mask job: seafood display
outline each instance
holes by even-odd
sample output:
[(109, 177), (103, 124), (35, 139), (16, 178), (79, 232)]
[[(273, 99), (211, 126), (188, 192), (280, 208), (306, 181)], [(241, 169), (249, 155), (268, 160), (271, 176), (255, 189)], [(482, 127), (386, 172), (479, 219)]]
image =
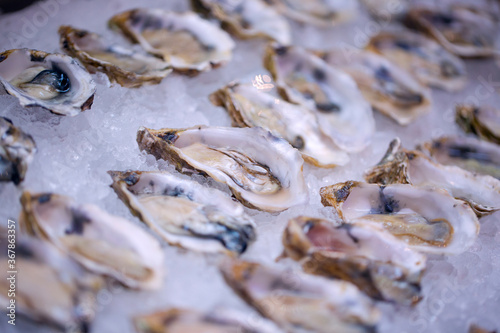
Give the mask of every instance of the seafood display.
[(74, 116), (90, 108), (93, 102), (96, 86), (89, 73), (72, 58), (62, 54), (53, 54), (35, 50), (23, 49), (14, 49), (0, 53), (0, 81), (8, 93), (18, 98), (21, 106), (40, 106), (54, 113), (61, 115)]
[(456, 122), (465, 132), (474, 134), (483, 140), (492, 142), (500, 145), (500, 110), (489, 106), (478, 107), (470, 105), (457, 105), (456, 110)]

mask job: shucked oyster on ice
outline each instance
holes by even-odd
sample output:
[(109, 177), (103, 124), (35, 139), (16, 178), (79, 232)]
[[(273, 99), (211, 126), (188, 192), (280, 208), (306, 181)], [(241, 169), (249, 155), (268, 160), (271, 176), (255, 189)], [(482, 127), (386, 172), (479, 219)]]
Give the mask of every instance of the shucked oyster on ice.
[(379, 313), (369, 298), (364, 295), (351, 283), (338, 280), (330, 280), (302, 273), (270, 267), (255, 263), (238, 260), (224, 262), (221, 268), (222, 275), (229, 286), (250, 305), (254, 307), (264, 316), (272, 320), (287, 331), (294, 332), (316, 332), (320, 333), (341, 332), (373, 332), (378, 321)]
[(97, 34), (67, 26), (60, 26), (59, 31), (61, 48), (71, 56), (79, 59), (86, 68), (91, 72), (100, 71), (104, 72), (108, 77), (111, 82), (116, 82), (125, 87), (138, 87), (144, 84), (156, 84), (173, 71), (168, 64), (154, 56), (138, 52), (116, 45), (110, 44)]
[(245, 84), (232, 83), (210, 95), (210, 99), (216, 105), (225, 107), (232, 120), (233, 126), (246, 127), (260, 126), (270, 131), (275, 135), (283, 138), (302, 153), (304, 160), (318, 167), (333, 167), (337, 165), (344, 165), (348, 163), (349, 157), (346, 152), (336, 147), (331, 138), (320, 130), (317, 117), (312, 111), (302, 106), (289, 103), (260, 90), (251, 85)]
[(377, 110), (390, 117), (401, 125), (406, 125), (413, 121), (417, 118), (429, 112), (431, 101), (430, 91), (419, 83), (414, 77), (398, 66), (392, 63), (385, 58), (372, 52), (356, 50), (347, 54), (346, 51), (339, 48), (330, 50), (325, 52), (318, 52), (318, 55), (329, 64), (344, 71), (350, 75), (355, 81), (366, 100)]
[(481, 139), (495, 143), (500, 145), (500, 109), (497, 109), (490, 106), (484, 106), (478, 107), (471, 105), (456, 105), (456, 123), (466, 132), (475, 134)]
[(401, 143), (399, 139), (395, 139), (391, 143), (385, 155), (379, 163), (365, 173), (365, 178), (367, 182), (385, 185), (390, 184), (410, 184), (420, 186), (427, 186), (445, 189), (454, 197), (468, 202), (479, 217), (492, 213), (500, 209), (500, 181), (490, 176), (478, 175), (456, 166), (448, 166), (437, 163), (425, 155), (421, 152), (414, 150), (407, 150), (401, 147)]
[(37, 149), (34, 141), (32, 137), (13, 125), (9, 119), (0, 116), (0, 181), (12, 181), (16, 185), (23, 181), (28, 167), (32, 160)]
[(68, 254), (79, 263), (88, 269), (94, 272), (111, 276), (129, 287), (153, 289), (159, 288), (162, 282), (163, 272), (163, 253), (158, 242), (143, 230), (126, 219), (108, 214), (96, 206), (88, 204), (80, 205), (67, 197), (50, 193), (32, 194), (28, 192), (24, 192), (21, 198), (23, 209), (20, 219), (22, 225), (28, 233), (47, 240), (53, 244), (61, 251)]
[(195, 126), (191, 128), (183, 129), (166, 129), (154, 130), (141, 127), (137, 135), (137, 139), (140, 149), (152, 154), (158, 159), (163, 159), (174, 164), (178, 171), (186, 173), (199, 172), (206, 174), (215, 180), (226, 184), (231, 190), (235, 197), (248, 207), (273, 212), (282, 211), (292, 206), (305, 203), (308, 197), (307, 189), (302, 172), (303, 160), (299, 152), (292, 147), (288, 142), (275, 136), (259, 127), (249, 128), (236, 128)]
[(239, 38), (246, 38), (264, 37), (269, 38), (283, 45), (287, 45), (291, 44), (291, 30), (289, 25), (285, 18), (280, 15), (275, 9), (266, 3), (266, 0), (190, 0), (194, 9), (204, 14), (208, 14), (222, 22), (222, 27)]
[(358, 152), (365, 148), (369, 143), (374, 132), (375, 127), (372, 110), (368, 102), (364, 99), (355, 82), (347, 74), (332, 67), (315, 55), (298, 47), (282, 47), (274, 45), (269, 45), (264, 60), (264, 65), (271, 73), (283, 98), (293, 103), (300, 104), (316, 112), (320, 127), (325, 134), (332, 137), (337, 145), (346, 151)]
[(371, 184), (349, 181), (321, 188), (320, 192), (323, 205), (333, 207), (341, 218), (347, 222), (363, 221), (380, 224), (397, 237), (407, 242), (411, 248), (420, 251), (439, 254), (458, 254), (467, 250), (476, 240), (479, 229), (479, 223), (476, 215), (467, 203), (453, 198), (446, 190), (413, 186), (408, 184), (395, 184), (387, 185)]
[(148, 52), (161, 57), (175, 69), (179, 71), (194, 73), (201, 71), (205, 71), (229, 61), (232, 56), (232, 51), (235, 46), (234, 42), (228, 34), (212, 23), (201, 18), (193, 12), (179, 13), (171, 12), (159, 9), (134, 9), (114, 16), (108, 21), (111, 27), (118, 30), (134, 43), (138, 43)]
[(137, 171), (125, 172), (110, 171), (113, 181), (112, 187), (133, 213), (171, 244), (206, 252), (226, 252), (241, 254), (255, 239), (255, 227), (253, 222), (244, 211), (243, 207), (221, 191), (207, 188), (194, 181), (179, 178), (167, 172), (141, 172)]
[(420, 280), (425, 267), (426, 260), (425, 256), (408, 248), (407, 244), (401, 241), (380, 226), (372, 223), (360, 222), (337, 225), (332, 221), (301, 216), (290, 220), (283, 234), (284, 256), (288, 256), (296, 260), (300, 260), (305, 271), (311, 273), (328, 277), (337, 278), (351, 282), (368, 295), (374, 298), (410, 304), (420, 301)]
[(90, 109), (92, 104), (96, 87), (89, 73), (72, 58), (62, 54), (52, 54), (41, 51), (25, 49), (14, 49), (0, 53), (0, 81), (8, 93), (18, 98), (22, 106), (40, 106), (56, 114), (74, 116), (85, 110)]
[(367, 46), (368, 50), (373, 51), (382, 55), (392, 62), (414, 74), (417, 79), (423, 84), (433, 87), (443, 89), (449, 91), (457, 91), (462, 89), (465, 85), (467, 77), (464, 61), (450, 53), (436, 42), (430, 39), (412, 32), (404, 30), (397, 32), (384, 32), (372, 37)]

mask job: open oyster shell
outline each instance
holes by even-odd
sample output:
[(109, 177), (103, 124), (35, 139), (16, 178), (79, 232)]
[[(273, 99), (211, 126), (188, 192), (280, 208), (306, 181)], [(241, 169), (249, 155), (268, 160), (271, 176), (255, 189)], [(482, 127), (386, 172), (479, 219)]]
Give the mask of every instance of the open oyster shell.
[(246, 206), (262, 210), (276, 212), (285, 210), (292, 206), (305, 203), (308, 198), (307, 189), (302, 172), (303, 160), (299, 152), (292, 147), (288, 142), (275, 136), (259, 127), (249, 128), (211, 127), (197, 126), (192, 128), (182, 129), (166, 129), (154, 130), (141, 127), (138, 132), (137, 139), (140, 149), (152, 154), (158, 159), (163, 159), (175, 165), (178, 171), (186, 173), (196, 171), (206, 174), (217, 181), (227, 184), (234, 195)]
[(24, 192), (21, 198), (23, 209), (20, 220), (25, 229), (31, 234), (47, 240), (86, 268), (94, 272), (111, 276), (129, 287), (136, 288), (155, 289), (161, 286), (163, 275), (163, 253), (157, 240), (137, 226), (125, 219), (108, 214), (97, 207), (89, 204), (79, 205), (67, 197), (50, 193), (32, 194), (28, 192)]
[(459, 167), (442, 165), (435, 162), (421, 152), (414, 150), (407, 150), (401, 147), (400, 139), (396, 139), (391, 142), (385, 155), (379, 163), (365, 173), (365, 180), (369, 183), (376, 183), (384, 185), (400, 183), (401, 184), (410, 184), (420, 186), (427, 186), (445, 189), (454, 197), (468, 202), (479, 217), (490, 214), (500, 209), (500, 181), (490, 176), (478, 175), (465, 170)]
[(0, 181), (11, 181), (16, 185), (23, 181), (27, 170), (28, 165), (32, 161), (37, 149), (34, 141), (32, 137), (13, 125), (9, 119), (0, 116)]
[(291, 44), (291, 30), (289, 25), (285, 18), (283, 17), (272, 7), (264, 0), (190, 0), (194, 9), (204, 14), (207, 14), (221, 21), (224, 29), (240, 38), (248, 38), (265, 37), (275, 41), (283, 45), (287, 45)]
[(293, 103), (300, 104), (316, 112), (320, 127), (325, 134), (332, 137), (339, 147), (349, 152), (357, 152), (362, 150), (368, 145), (375, 130), (375, 125), (372, 110), (368, 102), (364, 99), (355, 82), (345, 73), (333, 68), (317, 56), (298, 47), (282, 47), (275, 45), (270, 45), (267, 49), (264, 59), (264, 65), (271, 73), (283, 98)]
[(421, 83), (433, 87), (443, 89), (449, 91), (457, 91), (462, 89), (466, 85), (467, 76), (464, 62), (459, 58), (450, 53), (436, 42), (430, 39), (407, 30), (403, 30), (398, 32), (383, 32), (371, 38), (367, 46), (368, 50), (373, 51), (382, 55), (392, 62), (412, 73)]
[(60, 26), (59, 31), (61, 48), (69, 55), (80, 60), (87, 69), (92, 72), (100, 71), (106, 74), (111, 82), (115, 82), (125, 87), (138, 87), (145, 84), (155, 84), (160, 83), (162, 79), (173, 71), (168, 64), (156, 57), (138, 52), (116, 45), (109, 44), (100, 36), (94, 33), (84, 30), (77, 29), (70, 26)]
[(387, 185), (371, 184), (350, 181), (321, 188), (320, 192), (323, 206), (332, 206), (343, 220), (347, 222), (364, 221), (374, 223), (380, 223), (395, 236), (405, 241), (413, 249), (425, 252), (440, 254), (458, 254), (467, 250), (476, 240), (479, 229), (479, 223), (476, 215), (467, 203), (453, 198), (446, 190), (413, 186), (408, 184), (397, 184)]
[(126, 172), (110, 171), (113, 181), (112, 187), (133, 213), (165, 239), (170, 244), (205, 252), (228, 252), (238, 254), (243, 253), (255, 239), (255, 227), (253, 222), (244, 211), (243, 207), (221, 191), (207, 188), (194, 181), (179, 178), (168, 172), (142, 172), (136, 171)]
[(162, 58), (175, 69), (182, 72), (195, 73), (201, 71), (205, 71), (229, 61), (232, 56), (232, 51), (236, 45), (229, 35), (214, 24), (201, 18), (193, 12), (179, 13), (171, 12), (159, 9), (134, 9), (116, 15), (109, 20), (110, 27), (119, 31), (132, 42), (138, 43), (147, 51)]
[(456, 105), (456, 123), (466, 132), (475, 134), (481, 139), (495, 143), (500, 145), (500, 109), (498, 109), (488, 106), (477, 107), (472, 105)]
[(35, 50), (23, 49), (14, 49), (0, 53), (0, 81), (8, 93), (18, 98), (21, 106), (40, 106), (54, 113), (61, 115), (74, 116), (85, 110), (90, 109), (92, 104), (96, 87), (89, 73), (72, 58), (62, 54), (53, 54)]
[(345, 51), (339, 48), (326, 51), (327, 52), (318, 52), (318, 55), (329, 64), (344, 71), (353, 78), (366, 100), (371, 103), (372, 107), (393, 119), (401, 125), (407, 125), (419, 117), (429, 112), (431, 101), (430, 91), (419, 83), (415, 78), (403, 69), (383, 57), (368, 51), (358, 51), (347, 54)]
[(426, 260), (425, 256), (408, 248), (407, 244), (401, 241), (380, 226), (372, 223), (360, 222), (348, 224), (335, 225), (333, 221), (301, 216), (290, 220), (283, 234), (284, 256), (288, 256), (296, 260), (300, 260), (305, 271), (311, 273), (328, 277), (337, 278), (351, 282), (368, 295), (377, 299), (400, 302), (406, 304), (417, 303), (420, 299), (420, 280), (424, 270)]
[(330, 280), (293, 271), (274, 268), (255, 263), (238, 260), (224, 262), (221, 268), (222, 275), (229, 286), (244, 300), (250, 305), (254, 307), (264, 316), (272, 320), (287, 331), (294, 332), (312, 331), (320, 333), (341, 332), (373, 332), (379, 317), (379, 313), (371, 301), (349, 282), (336, 280)]
[(233, 126), (246, 127), (260, 126), (270, 131), (275, 135), (288, 141), (292, 146), (300, 151), (304, 160), (318, 167), (333, 167), (339, 165), (346, 165), (349, 161), (349, 157), (346, 152), (336, 147), (331, 138), (320, 130), (317, 117), (312, 111), (302, 106), (292, 104), (277, 98), (250, 85), (232, 83), (210, 95), (211, 101), (216, 105), (225, 107), (232, 120)]

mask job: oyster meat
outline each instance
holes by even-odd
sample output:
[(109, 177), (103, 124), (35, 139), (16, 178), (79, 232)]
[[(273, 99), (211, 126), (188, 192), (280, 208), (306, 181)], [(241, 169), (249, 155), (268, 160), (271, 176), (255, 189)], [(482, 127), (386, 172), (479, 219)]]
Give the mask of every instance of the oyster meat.
[(194, 9), (204, 14), (208, 14), (222, 22), (222, 28), (242, 39), (261, 37), (265, 37), (275, 41), (283, 45), (287, 45), (291, 44), (291, 30), (289, 25), (285, 18), (280, 15), (273, 7), (267, 4), (266, 0), (191, 0)]
[(23, 49), (14, 49), (0, 53), (0, 81), (8, 93), (18, 98), (22, 106), (40, 106), (56, 114), (74, 116), (91, 107), (96, 89), (95, 84), (89, 73), (72, 58), (62, 54), (53, 54), (35, 50)]
[(349, 282), (337, 280), (330, 280), (298, 272), (270, 267), (255, 263), (238, 260), (224, 262), (221, 268), (222, 275), (229, 286), (250, 305), (254, 307), (264, 316), (272, 320), (288, 332), (298, 332), (311, 331), (320, 333), (341, 332), (373, 332), (378, 321), (379, 313), (371, 301)]
[(218, 90), (210, 96), (211, 101), (216, 105), (225, 107), (231, 118), (233, 126), (246, 127), (260, 126), (270, 131), (275, 135), (285, 139), (295, 148), (301, 152), (304, 160), (318, 167), (333, 167), (339, 165), (346, 165), (349, 161), (349, 157), (346, 152), (336, 147), (332, 139), (326, 135), (320, 130), (316, 115), (310, 110), (302, 106), (289, 103), (259, 89), (251, 85), (245, 84), (233, 83)]
[(415, 78), (403, 69), (381, 56), (369, 51), (357, 51), (346, 55), (345, 51), (339, 48), (330, 50), (325, 52), (319, 52), (320, 57), (331, 65), (344, 71), (350, 75), (355, 81), (366, 100), (371, 103), (373, 108), (390, 117), (401, 125), (407, 125), (419, 117), (429, 112), (431, 101), (430, 91), (419, 83)]
[(61, 48), (69, 55), (78, 59), (89, 71), (93, 72), (100, 71), (106, 74), (111, 82), (120, 84), (125, 87), (138, 87), (145, 84), (157, 84), (172, 71), (169, 65), (157, 57), (128, 49), (119, 45), (110, 44), (97, 34), (84, 30), (77, 29), (70, 26), (60, 26), (59, 31)]
[(407, 150), (401, 147), (400, 139), (396, 139), (391, 142), (385, 155), (379, 163), (365, 173), (366, 182), (386, 185), (399, 183), (433, 187), (445, 189), (454, 197), (468, 202), (479, 217), (492, 213), (500, 209), (500, 181), (492, 177), (483, 175), (478, 175), (456, 166), (448, 166), (437, 163), (421, 152), (414, 150)]
[(300, 260), (305, 271), (314, 274), (345, 280), (351, 282), (368, 295), (377, 299), (400, 302), (406, 304), (417, 303), (420, 299), (420, 280), (424, 270), (426, 260), (425, 256), (408, 248), (407, 244), (398, 239), (379, 225), (365, 222), (337, 225), (332, 221), (302, 216), (290, 220), (283, 234), (284, 256), (288, 256), (296, 260)]
[(325, 134), (332, 137), (339, 147), (350, 152), (357, 152), (362, 150), (368, 145), (375, 130), (375, 125), (372, 110), (369, 103), (364, 99), (355, 82), (349, 75), (330, 66), (324, 61), (315, 55), (299, 47), (283, 47), (275, 45), (270, 45), (267, 50), (264, 60), (264, 65), (271, 73), (283, 98), (293, 103), (300, 104), (316, 112), (320, 127)]
[(421, 83), (433, 87), (443, 89), (449, 91), (457, 91), (462, 89), (466, 85), (467, 75), (464, 62), (459, 58), (450, 53), (436, 42), (423, 36), (406, 30), (396, 32), (383, 32), (371, 38), (367, 46), (368, 50), (373, 51), (382, 55), (392, 62), (412, 73)]
[(135, 43), (139, 43), (146, 51), (162, 58), (176, 70), (183, 72), (194, 73), (201, 71), (205, 71), (229, 61), (232, 56), (232, 51), (235, 46), (234, 42), (228, 34), (215, 25), (192, 12), (180, 13), (171, 12), (159, 9), (134, 9), (116, 15), (109, 20), (110, 27), (121, 32), (126, 37)]
[(248, 207), (268, 211), (276, 212), (285, 210), (294, 205), (304, 204), (308, 198), (308, 192), (302, 172), (303, 160), (299, 152), (286, 141), (275, 136), (259, 127), (247, 128), (213, 127), (197, 126), (192, 128), (182, 129), (166, 129), (154, 130), (141, 127), (137, 135), (137, 139), (140, 149), (152, 154), (158, 159), (163, 159), (174, 164), (178, 171), (190, 173), (198, 171), (211, 177), (215, 180), (226, 184), (240, 201)]
[(9, 119), (0, 116), (0, 181), (11, 181), (16, 185), (23, 181), (28, 166), (32, 161), (37, 149), (34, 141), (32, 137), (13, 125)]
[(161, 286), (163, 275), (163, 253), (157, 240), (139, 227), (125, 219), (108, 214), (96, 206), (88, 204), (82, 206), (65, 196), (49, 193), (32, 194), (28, 192), (24, 192), (21, 198), (23, 209), (20, 220), (22, 225), (28, 233), (35, 235), (50, 242), (63, 252), (91, 271), (111, 276), (126, 285), (133, 288), (157, 289)]
[(467, 133), (472, 133), (484, 140), (492, 142), (496, 144), (500, 144), (500, 109), (498, 109), (488, 106), (477, 107), (472, 105), (456, 105), (456, 123)]
[(141, 172), (137, 171), (125, 172), (110, 171), (113, 181), (112, 187), (133, 213), (171, 244), (206, 252), (228, 252), (238, 254), (243, 253), (255, 238), (255, 225), (248, 215), (244, 211), (243, 207), (221, 191), (207, 188), (194, 181), (180, 178), (168, 172)]
[(343, 220), (347, 222), (365, 221), (372, 223), (379, 223), (397, 237), (405, 241), (413, 249), (420, 251), (439, 254), (459, 254), (470, 248), (476, 239), (479, 231), (479, 221), (471, 207), (465, 202), (453, 198), (446, 190), (440, 189), (418, 187), (407, 184), (397, 184), (387, 185), (371, 184), (349, 181), (321, 188), (320, 192), (323, 206), (332, 206)]

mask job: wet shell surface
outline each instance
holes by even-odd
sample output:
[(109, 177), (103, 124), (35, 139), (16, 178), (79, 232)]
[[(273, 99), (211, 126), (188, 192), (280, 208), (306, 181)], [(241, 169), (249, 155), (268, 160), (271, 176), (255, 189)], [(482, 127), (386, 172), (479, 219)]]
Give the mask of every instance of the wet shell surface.
[(89, 71), (93, 72), (100, 71), (106, 74), (111, 82), (120, 84), (125, 87), (138, 87), (145, 84), (157, 84), (172, 71), (169, 65), (160, 59), (148, 54), (135, 51), (115, 44), (111, 44), (97, 34), (84, 30), (74, 28), (70, 26), (60, 26), (59, 31), (61, 48), (69, 55), (78, 59)]
[(442, 189), (426, 188), (405, 184), (381, 185), (350, 181), (321, 188), (320, 192), (323, 206), (332, 206), (343, 220), (347, 222), (363, 221), (373, 223), (379, 223), (397, 237), (405, 241), (413, 249), (420, 251), (439, 254), (460, 254), (470, 248), (476, 239), (479, 231), (479, 223), (476, 215), (467, 203), (453, 198), (447, 191)]
[(113, 277), (127, 286), (134, 288), (155, 289), (159, 288), (162, 282), (163, 274), (163, 253), (157, 240), (148, 234), (144, 230), (125, 219), (108, 214), (96, 206), (88, 204), (80, 205), (65, 196), (49, 193), (32, 194), (28, 192), (24, 192), (21, 198), (23, 209), (20, 220), (26, 231), (50, 242), (63, 252), (91, 271)]
[(490, 106), (483, 106), (479, 107), (471, 105), (456, 105), (456, 122), (465, 132), (474, 134), (482, 139), (496, 144), (500, 144), (500, 110)]
[(305, 271), (311, 273), (328, 277), (341, 279), (351, 282), (372, 298), (408, 304), (417, 303), (420, 299), (420, 280), (425, 267), (426, 260), (425, 256), (408, 248), (407, 244), (401, 241), (380, 226), (372, 223), (361, 222), (336, 225), (334, 221), (301, 216), (290, 220), (283, 234), (284, 255), (288, 256), (301, 262)]
[(158, 159), (163, 159), (175, 165), (178, 171), (185, 173), (201, 172), (228, 186), (235, 197), (248, 207), (273, 212), (282, 211), (295, 205), (304, 204), (308, 198), (307, 189), (302, 172), (303, 160), (300, 153), (284, 140), (277, 137), (259, 127), (247, 128), (213, 127), (197, 126), (192, 128), (182, 129), (165, 129), (155, 130), (144, 128), (140, 128), (137, 135), (137, 141), (140, 148), (153, 155)]
[(72, 58), (62, 54), (53, 54), (35, 50), (23, 49), (14, 49), (0, 53), (0, 81), (9, 94), (17, 97), (22, 106), (40, 106), (56, 114), (74, 116), (91, 107), (96, 89), (95, 84), (89, 73)]
[(110, 171), (113, 181), (112, 187), (133, 213), (171, 244), (203, 252), (226, 252), (237, 254), (243, 253), (255, 239), (255, 226), (252, 220), (244, 211), (243, 207), (221, 191), (205, 187), (194, 181), (180, 178), (168, 172), (141, 172), (137, 171), (125, 172)]
[(228, 34), (212, 23), (191, 12), (181, 13), (171, 12), (159, 9), (134, 9), (116, 15), (109, 20), (109, 24), (113, 29), (118, 30), (126, 37), (135, 43), (139, 43), (146, 51), (162, 58), (175, 69), (182, 72), (194, 73), (211, 69), (229, 61), (232, 57), (232, 51), (235, 46), (234, 42)]
[(370, 142), (375, 129), (373, 114), (370, 104), (364, 99), (355, 82), (349, 75), (330, 66), (324, 61), (315, 55), (299, 47), (282, 47), (271, 44), (267, 49), (264, 61), (265, 67), (269, 70), (277, 84), (280, 93), (283, 98), (293, 103), (299, 104), (315, 111), (322, 131), (333, 138), (335, 143), (341, 148), (349, 152), (358, 152), (364, 149)]
[(233, 126), (244, 127), (254, 127), (259, 126), (288, 141), (292, 146), (300, 151), (304, 160), (318, 167), (333, 167), (339, 165), (346, 165), (349, 161), (349, 157), (346, 152), (336, 147), (332, 139), (322, 132), (319, 127), (318, 120), (314, 112), (302, 106), (289, 103), (261, 90), (257, 87), (247, 84), (232, 83), (220, 89), (209, 97), (215, 105), (224, 106), (231, 118)]

